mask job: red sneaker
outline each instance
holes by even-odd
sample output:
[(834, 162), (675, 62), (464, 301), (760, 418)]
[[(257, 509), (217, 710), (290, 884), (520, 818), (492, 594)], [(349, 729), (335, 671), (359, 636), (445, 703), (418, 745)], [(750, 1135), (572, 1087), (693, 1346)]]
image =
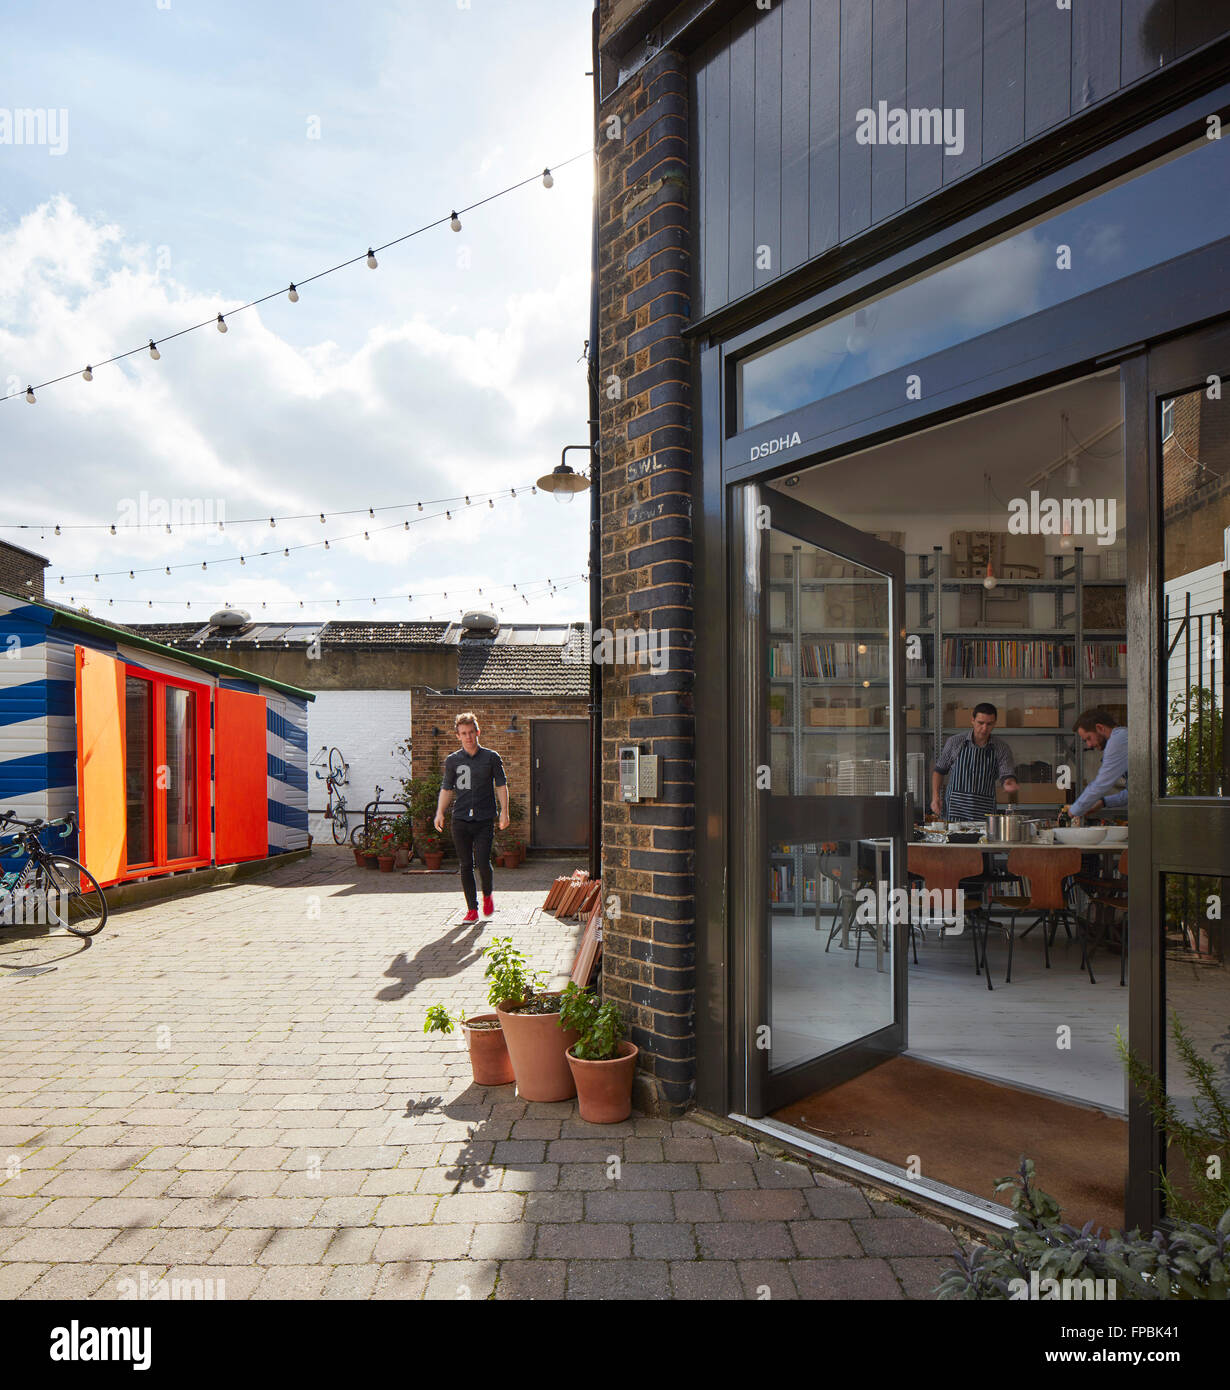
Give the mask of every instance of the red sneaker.
[(494, 912), (494, 903), (492, 895), (484, 895), (483, 902), (483, 917), (491, 917)]
[(476, 908), (470, 908), (462, 920), (463, 924), (467, 924), (476, 923), (479, 919), (479, 915)]

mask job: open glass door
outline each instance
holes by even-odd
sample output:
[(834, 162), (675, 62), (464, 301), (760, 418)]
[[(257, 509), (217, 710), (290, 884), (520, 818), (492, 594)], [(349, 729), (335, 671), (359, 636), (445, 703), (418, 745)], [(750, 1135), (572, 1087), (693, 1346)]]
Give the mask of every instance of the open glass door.
[(901, 908), (909, 803), (904, 771), (904, 556), (901, 551), (770, 489), (744, 488), (737, 516), (743, 531), (744, 668), (735, 677), (744, 692), (747, 726), (742, 749), (748, 768), (743, 816), (742, 959), (746, 1114), (757, 1117), (852, 1077), (905, 1050), (905, 914)]

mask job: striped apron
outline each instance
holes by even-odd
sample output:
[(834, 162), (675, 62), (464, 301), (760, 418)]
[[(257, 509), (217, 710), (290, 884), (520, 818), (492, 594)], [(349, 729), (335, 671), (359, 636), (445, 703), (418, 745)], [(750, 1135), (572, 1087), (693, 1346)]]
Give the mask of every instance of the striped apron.
[(968, 738), (962, 745), (951, 770), (946, 786), (946, 818), (950, 820), (965, 820), (980, 819), (995, 812), (998, 756), (991, 740), (982, 748)]

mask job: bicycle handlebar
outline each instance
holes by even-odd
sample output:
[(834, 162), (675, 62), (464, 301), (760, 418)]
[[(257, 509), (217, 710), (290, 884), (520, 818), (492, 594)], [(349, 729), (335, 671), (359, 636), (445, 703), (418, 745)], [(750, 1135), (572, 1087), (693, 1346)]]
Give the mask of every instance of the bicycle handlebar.
[(27, 821), (19, 817), (12, 811), (0, 812), (0, 829), (10, 826), (17, 826), (36, 833), (41, 830), (63, 826), (60, 837), (67, 838), (78, 827), (75, 812), (69, 812), (66, 816), (47, 821), (37, 818)]

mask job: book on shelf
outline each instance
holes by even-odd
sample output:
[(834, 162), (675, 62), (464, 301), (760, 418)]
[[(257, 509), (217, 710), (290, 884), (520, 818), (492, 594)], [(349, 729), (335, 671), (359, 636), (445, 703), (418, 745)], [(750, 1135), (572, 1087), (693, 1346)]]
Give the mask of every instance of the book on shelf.
[(1117, 680), (1126, 678), (1127, 670), (1127, 643), (1103, 642), (1086, 642), (1084, 655), (1085, 677), (1090, 680)]
[(943, 671), (948, 678), (983, 679), (1068, 679), (1074, 675), (1074, 643), (1070, 641), (1036, 639), (1032, 640), (949, 637), (943, 641)]
[[(887, 676), (889, 672), (887, 642), (867, 642), (825, 641), (798, 643), (798, 672), (803, 678), (824, 679), (867, 679)], [(769, 644), (769, 677), (789, 677), (795, 674), (795, 643), (782, 641)]]

